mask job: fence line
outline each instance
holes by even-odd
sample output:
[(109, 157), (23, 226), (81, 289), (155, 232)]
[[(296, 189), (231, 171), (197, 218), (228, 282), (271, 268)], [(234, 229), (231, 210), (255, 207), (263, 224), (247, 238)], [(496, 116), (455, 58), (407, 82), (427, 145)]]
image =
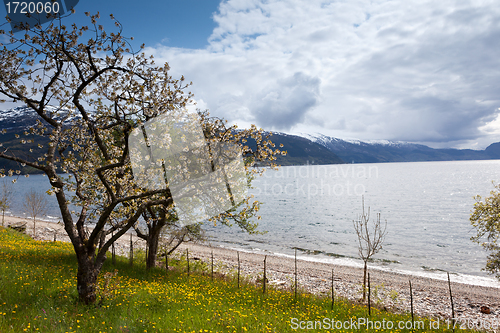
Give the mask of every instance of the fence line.
[[(297, 249), (295, 247), (294, 256), (294, 298), (297, 299), (299, 293), (298, 288), (298, 280), (299, 276), (298, 271)], [(448, 271), (447, 275), (448, 279), (448, 287), (451, 310), (451, 324), (455, 325), (455, 316), (453, 296), (452, 292), (450, 276)], [(411, 319), (413, 327), (415, 321), (414, 314), (415, 316), (414, 302), (413, 287), (411, 279), (409, 280), (410, 310)], [(266, 294), (268, 281), (267, 276), (267, 255), (264, 255), (263, 265), (262, 288), (262, 293)], [(330, 301), (332, 310), (334, 309), (335, 301), (335, 272), (332, 268), (331, 273), (330, 287), (331, 297)], [(368, 315), (371, 316), (372, 299), (371, 288), (371, 276), (369, 271), (368, 274), (368, 301), (367, 305)], [(237, 287), (240, 288), (241, 280), (241, 260), (239, 251), (237, 251)], [(215, 258), (213, 248), (210, 253), (211, 267), (211, 279), (214, 280), (214, 262)], [(134, 253), (132, 237), (132, 233), (130, 236), (130, 256), (129, 254), (130, 265), (133, 265)], [(190, 276), (190, 267), (189, 248), (186, 248), (187, 275)], [(165, 265), (167, 273), (169, 269), (168, 255), (165, 250)], [(114, 244), (112, 244), (112, 254), (114, 260), (115, 253)], [(474, 286), (468, 285), (467, 287), (470, 289)]]

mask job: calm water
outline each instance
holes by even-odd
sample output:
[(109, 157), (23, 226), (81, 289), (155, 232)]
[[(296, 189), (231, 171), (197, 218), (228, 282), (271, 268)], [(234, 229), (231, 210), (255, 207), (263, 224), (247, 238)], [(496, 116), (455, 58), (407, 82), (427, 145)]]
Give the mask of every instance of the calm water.
[[(206, 226), (212, 244), (251, 251), (293, 255), (294, 247), (300, 248), (299, 255), (310, 260), (330, 262), (352, 265), (361, 265), (357, 255), (357, 241), (352, 222), (361, 212), (361, 195), (365, 197), (365, 207), (370, 207), (372, 220), (379, 211), (383, 220), (387, 220), (387, 236), (383, 248), (375, 257), (374, 265), (384, 269), (410, 271), (417, 274), (438, 274), (444, 271), (485, 277), (487, 273), (480, 271), (485, 264), (486, 255), (478, 245), (469, 241), (474, 232), (470, 225), (469, 216), (474, 203), (473, 195), (488, 195), (493, 188), (492, 181), (500, 181), (500, 160), (487, 161), (420, 162), (410, 163), (358, 164), (319, 166), (285, 167), (278, 171), (266, 171), (265, 176), (255, 180), (251, 192), (262, 204), (260, 212), (261, 218), (259, 230), (269, 232), (264, 235), (248, 235), (234, 228)], [(16, 195), (11, 211), (15, 215), (22, 215), (22, 196), (30, 186), (45, 192), (49, 187), (48, 178), (41, 176), (31, 176), (27, 178), (20, 177), (15, 187)], [(53, 221), (59, 216), (55, 197), (49, 197), (51, 206), (48, 214)]]
[[(41, 193), (48, 191), (51, 187), (47, 176), (39, 175), (31, 175), (27, 178), (23, 176), (13, 177), (6, 177), (1, 180), (4, 181), (9, 181), (16, 177), (17, 181), (13, 186), (13, 194), (9, 211), (8, 210), (9, 215), (25, 217), (27, 216), (23, 208), (23, 199), (26, 193), (32, 188)], [(47, 213), (42, 219), (55, 222), (59, 221), (60, 213), (55, 196), (50, 196), (46, 196), (48, 202)]]
[(303, 250), (298, 253), (310, 260), (333, 262), (351, 265), (360, 265), (353, 222), (361, 212), (363, 194), (366, 207), (371, 207), (371, 220), (379, 211), (383, 220), (387, 220), (387, 235), (383, 248), (375, 257), (374, 265), (391, 270), (402, 270), (424, 275), (442, 275), (443, 271), (483, 276), (488, 275), (480, 270), (485, 266), (486, 255), (480, 246), (469, 241), (474, 232), (470, 225), (469, 218), (476, 194), (488, 195), (493, 188), (492, 181), (500, 181), (500, 160), (486, 161), (420, 162), (410, 163), (358, 164), (319, 166), (284, 167), (279, 171), (266, 171), (266, 176), (256, 180), (252, 192), (262, 202), (260, 230), (269, 232), (264, 235), (250, 236), (232, 229), (220, 227), (212, 228), (210, 234), (215, 244), (253, 251), (271, 252), (293, 256), (293, 246)]

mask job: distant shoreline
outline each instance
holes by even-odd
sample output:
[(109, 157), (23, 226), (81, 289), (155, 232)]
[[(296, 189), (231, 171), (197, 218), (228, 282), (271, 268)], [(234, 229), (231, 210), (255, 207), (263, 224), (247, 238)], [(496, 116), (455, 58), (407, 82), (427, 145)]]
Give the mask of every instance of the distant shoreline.
[[(448, 286), (447, 281), (426, 277), (412, 275), (401, 272), (393, 272), (370, 268), (372, 290), (376, 289), (378, 296), (372, 301), (397, 312), (408, 312), (410, 308), (409, 299), (408, 280), (412, 280), (415, 313), (424, 317), (434, 317), (449, 318), (451, 314)], [(299, 259), (298, 264), (298, 284), (300, 289), (316, 294), (326, 296), (330, 293), (332, 268), (334, 271), (334, 283), (336, 295), (355, 301), (359, 301), (363, 270), (359, 268)], [(500, 287), (481, 286), (453, 281), (455, 275), (451, 275), (453, 295), (456, 317), (461, 318), (472, 318), (476, 320), (494, 320), (500, 323)], [(190, 243), (186, 243), (181, 245), (176, 252), (177, 256), (189, 249), (189, 254), (194, 260), (198, 259), (210, 263), (212, 250), (217, 270), (226, 274), (235, 274), (237, 267), (237, 251), (232, 249)], [(291, 290), (291, 286), (294, 279), (294, 259), (287, 256), (268, 254), (266, 262), (269, 284), (281, 288)], [(247, 277), (254, 282), (262, 275), (264, 254), (239, 251), (241, 270), (242, 275)], [(58, 241), (70, 241), (62, 225), (53, 222), (37, 221), (37, 240), (53, 240), (55, 235)], [(128, 256), (130, 233), (120, 238), (116, 245), (118, 253)], [(5, 226), (11, 223), (27, 221), (27, 234), (32, 235), (33, 225), (30, 219), (17, 217), (5, 216)], [(133, 242), (139, 247), (144, 247), (144, 242), (133, 235)], [(486, 306), (491, 310), (492, 314), (483, 314), (480, 310), (481, 306)]]

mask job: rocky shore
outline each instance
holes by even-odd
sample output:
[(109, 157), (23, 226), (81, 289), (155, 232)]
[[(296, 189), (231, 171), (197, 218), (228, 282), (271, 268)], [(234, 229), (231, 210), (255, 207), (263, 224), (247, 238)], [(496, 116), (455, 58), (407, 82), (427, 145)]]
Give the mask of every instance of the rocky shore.
[[(370, 267), (372, 298), (373, 304), (380, 308), (398, 312), (408, 313), (410, 308), (409, 280), (411, 280), (413, 291), (414, 312), (420, 316), (445, 319), (451, 319), (451, 308), (448, 281), (386, 271)], [(360, 301), (363, 270), (355, 267), (334, 265), (305, 260), (297, 260), (298, 286), (301, 291), (322, 295), (330, 295), (332, 268), (334, 272), (334, 283), (335, 295), (356, 302)], [(464, 324), (470, 327), (500, 328), (500, 288), (480, 286), (454, 281), (455, 276), (451, 274), (451, 285), (455, 314), (459, 324)], [(237, 269), (237, 251), (219, 247), (211, 247), (200, 244), (187, 243), (180, 246), (176, 253), (179, 257), (188, 247), (190, 256), (195, 260), (202, 260), (209, 263), (213, 252), (216, 271), (225, 274), (234, 274)], [(294, 280), (295, 263), (293, 258), (268, 254), (266, 261), (268, 283), (276, 287), (291, 290)], [(262, 278), (264, 254), (239, 252), (241, 273), (248, 280), (256, 282)], [(47, 222), (37, 222), (36, 240), (50, 240), (69, 241), (61, 224)], [(117, 253), (128, 256), (130, 235), (126, 234), (116, 244)], [(12, 217), (6, 217), (6, 225), (17, 222), (28, 221), (26, 233), (33, 235), (33, 221)], [(144, 242), (133, 235), (133, 242), (137, 248), (144, 248)]]

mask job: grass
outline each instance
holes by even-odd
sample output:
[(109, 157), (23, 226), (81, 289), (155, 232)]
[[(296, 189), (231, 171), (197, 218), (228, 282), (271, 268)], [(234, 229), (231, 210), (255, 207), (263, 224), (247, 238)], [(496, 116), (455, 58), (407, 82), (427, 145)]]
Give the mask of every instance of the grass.
[[(246, 283), (238, 289), (234, 280), (221, 278), (212, 280), (203, 263), (190, 262), (191, 275), (187, 276), (183, 261), (169, 259), (169, 264), (177, 268), (167, 273), (161, 268), (146, 271), (143, 265), (129, 266), (127, 258), (118, 257), (114, 267), (109, 259), (101, 275), (99, 293), (101, 301), (97, 305), (85, 306), (77, 302), (76, 279), (77, 266), (71, 245), (67, 243), (35, 241), (14, 231), (0, 227), (0, 332), (150, 332), (296, 332), (293, 327), (314, 327), (314, 321), (338, 322), (358, 323), (359, 318), (368, 318), (366, 307), (339, 300), (332, 309), (330, 300), (302, 293), (295, 301), (293, 292), (282, 291), (271, 289), (264, 295), (259, 287)], [(380, 329), (376, 331), (411, 332), (406, 329), (398, 329), (398, 323), (411, 321), (410, 316), (394, 314), (374, 309), (370, 318), (374, 325), (392, 322), (395, 329)], [(348, 327), (344, 329), (326, 329), (308, 329), (307, 332), (341, 332), (366, 331), (366, 326)], [(430, 321), (417, 318), (423, 322), (424, 328), (413, 332), (446, 332), (446, 324), (441, 320), (439, 329), (429, 329)]]

